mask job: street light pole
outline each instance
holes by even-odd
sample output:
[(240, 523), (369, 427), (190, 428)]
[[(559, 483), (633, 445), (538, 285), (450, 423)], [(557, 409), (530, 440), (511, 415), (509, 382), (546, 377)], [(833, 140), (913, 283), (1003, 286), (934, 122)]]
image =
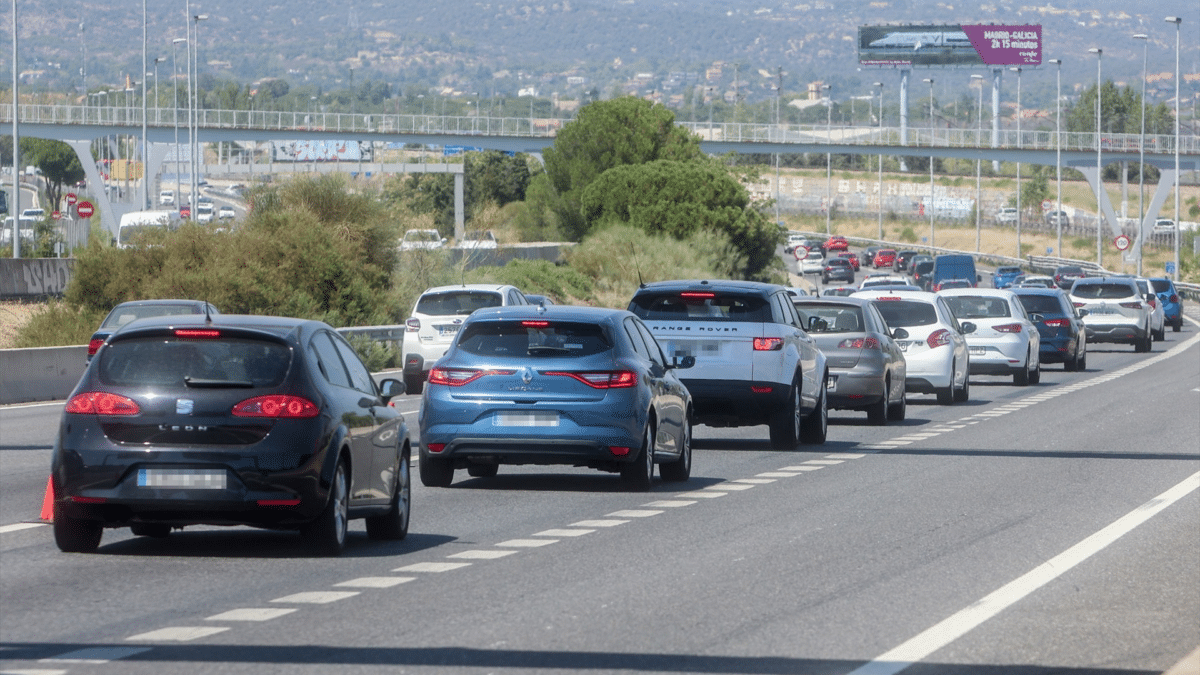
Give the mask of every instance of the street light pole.
[(141, 174), (141, 183), (143, 196), (142, 205), (144, 210), (149, 210), (150, 206), (149, 181), (147, 162), (148, 156), (146, 150), (147, 124), (147, 85), (146, 81), (147, 65), (147, 32), (148, 28), (147, 11), (147, 0), (142, 0), (143, 28), (142, 53), (142, 83), (141, 92), (142, 98), (141, 143), (140, 152), (142, 169)]
[(1174, 218), (1175, 227), (1174, 232), (1174, 254), (1173, 258), (1174, 270), (1173, 278), (1178, 279), (1180, 274), (1180, 250), (1180, 156), (1179, 152), (1180, 134), (1180, 36), (1182, 17), (1166, 17), (1165, 21), (1175, 24), (1177, 29), (1176, 49), (1175, 84), (1175, 109), (1174, 152), (1175, 175), (1174, 196), (1175, 213)]
[[(831, 153), (827, 151), (827, 183), (826, 220), (826, 232), (827, 236), (831, 234), (832, 192), (831, 187)], [(832, 102), (831, 91), (832, 85), (824, 84), (821, 88), (831, 93), (826, 100), (827, 112), (827, 135), (826, 144), (831, 143), (831, 118)]]
[[(1021, 239), (1022, 221), (1023, 217), (1022, 211), (1021, 176), (1022, 163), (1018, 158), (1016, 169), (1017, 203), (1016, 235), (1017, 251), (1016, 258), (1022, 258)], [(1017, 147), (1019, 151), (1022, 147), (1021, 132), (1021, 82), (1022, 68), (1018, 66), (1009, 69), (1017, 73), (1017, 109), (1016, 113), (1017, 121)]]
[(19, 104), (18, 83), (19, 75), (18, 52), (18, 23), (17, 0), (13, 0), (12, 5), (12, 121), (12, 184), (13, 243), (12, 254), (13, 259), (20, 259), (20, 215), (19, 150)]
[(198, 41), (198, 28), (200, 22), (209, 18), (206, 14), (193, 15), (193, 41), (189, 43), (192, 47), (193, 69), (193, 76), (196, 81), (192, 86), (192, 129), (189, 150), (191, 161), (191, 198), (190, 219), (195, 220), (197, 215), (199, 183), (198, 175), (202, 162), (199, 156), (201, 146), (198, 137), (199, 114), (198, 57), (199, 46)]
[(177, 208), (182, 197), (181, 191), (180, 160), (179, 129), (178, 90), (177, 47), (182, 42), (189, 42), (184, 38), (174, 38), (172, 42), (173, 53), (172, 62), (173, 101), (172, 114), (174, 123), (175, 165), (176, 184), (175, 199)]
[[(981, 157), (977, 157), (976, 176), (977, 180), (976, 191), (976, 251), (979, 252), (981, 248), (981, 225), (982, 221), (981, 204)], [(984, 76), (977, 74), (971, 74), (971, 78), (979, 88), (977, 108), (977, 144), (982, 145), (982, 97)]]
[(1138, 249), (1137, 264), (1137, 275), (1142, 276), (1142, 262), (1144, 231), (1144, 172), (1145, 122), (1148, 38), (1148, 34), (1134, 34), (1132, 38), (1143, 41), (1143, 71), (1141, 99), (1141, 113), (1139, 147), (1139, 208), (1137, 244)]
[[(930, 196), (927, 205), (930, 218), (930, 230), (929, 245), (931, 248), (935, 246), (934, 211), (934, 193), (935, 189), (934, 178), (934, 158), (932, 154), (929, 157), (930, 181)], [(930, 99), (929, 109), (930, 111), (930, 144), (932, 147), (934, 132), (934, 78), (923, 78), (923, 81), (929, 83)]]
[(1057, 200), (1056, 209), (1056, 225), (1057, 233), (1056, 254), (1062, 258), (1062, 222), (1063, 218), (1062, 203), (1062, 172), (1061, 149), (1061, 71), (1062, 59), (1051, 59), (1047, 62), (1056, 65), (1056, 138), (1055, 142), (1056, 148)]
[(1103, 267), (1102, 250), (1102, 238), (1101, 227), (1103, 219), (1103, 213), (1101, 203), (1101, 199), (1103, 188), (1101, 154), (1101, 99), (1102, 91), (1101, 80), (1102, 48), (1091, 48), (1088, 52), (1097, 54), (1097, 86), (1095, 110), (1096, 126), (1096, 162), (1097, 174), (1096, 179), (1097, 223), (1097, 236), (1096, 241), (1097, 251), (1097, 265)]
[[(877, 239), (883, 240), (883, 214), (884, 202), (883, 179), (883, 153), (881, 152), (878, 159), (878, 186), (879, 198), (878, 221), (878, 232)], [(884, 127), (883, 120), (883, 107), (882, 96), (884, 84), (881, 82), (874, 82), (873, 85), (879, 88), (879, 126), (882, 136), (882, 131)]]

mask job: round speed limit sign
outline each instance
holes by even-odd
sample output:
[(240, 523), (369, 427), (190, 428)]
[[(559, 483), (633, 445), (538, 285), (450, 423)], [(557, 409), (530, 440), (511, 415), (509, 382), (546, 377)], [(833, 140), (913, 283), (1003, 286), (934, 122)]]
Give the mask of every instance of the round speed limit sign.
[(1115, 245), (1118, 250), (1123, 251), (1127, 250), (1130, 246), (1131, 242), (1130, 238), (1126, 235), (1122, 234), (1115, 237), (1114, 242)]

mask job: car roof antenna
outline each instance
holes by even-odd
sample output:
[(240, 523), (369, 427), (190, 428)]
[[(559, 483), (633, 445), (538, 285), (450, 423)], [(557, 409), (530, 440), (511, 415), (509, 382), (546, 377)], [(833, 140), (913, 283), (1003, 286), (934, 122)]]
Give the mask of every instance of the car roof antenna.
[(205, 325), (211, 325), (212, 321), (210, 311), (210, 305), (206, 297), (204, 302), (205, 318)]
[(637, 259), (636, 249), (634, 246), (633, 242), (630, 242), (631, 254), (638, 276), (639, 282), (639, 288), (644, 288), (646, 285), (642, 278), (640, 270), (640, 266)]

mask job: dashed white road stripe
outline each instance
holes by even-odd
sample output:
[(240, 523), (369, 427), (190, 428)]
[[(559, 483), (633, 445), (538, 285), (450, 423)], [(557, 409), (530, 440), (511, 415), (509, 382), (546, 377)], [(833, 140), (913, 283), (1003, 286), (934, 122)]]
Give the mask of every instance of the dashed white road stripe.
[(313, 604), (327, 604), (349, 598), (361, 594), (356, 591), (311, 591), (297, 593), (272, 600), (269, 602), (278, 603)]
[(663, 513), (663, 511), (657, 510), (620, 510), (606, 515), (611, 517), (622, 518), (642, 518), (654, 516)]
[(504, 546), (518, 548), (535, 548), (550, 545), (560, 541), (556, 539), (514, 539), (498, 543), (497, 546)]
[(299, 611), (295, 608), (239, 608), (208, 617), (205, 621), (240, 621), (263, 622), (284, 616)]
[(102, 664), (150, 651), (149, 647), (93, 647), (76, 650), (53, 657), (39, 659), (39, 663), (69, 663)]
[(862, 458), (866, 455), (859, 453), (833, 453), (825, 456), (826, 459), (857, 459)]
[(362, 577), (341, 582), (334, 584), (335, 587), (366, 588), (388, 588), (415, 580), (415, 577)]
[(689, 492), (679, 493), (676, 497), (690, 498), (713, 499), (727, 496), (727, 492), (707, 491), (700, 490)]
[(614, 519), (606, 519), (604, 520), (585, 520), (576, 522), (571, 524), (572, 527), (589, 527), (593, 528), (598, 527), (612, 527), (624, 524), (630, 521), (626, 520)]
[(803, 462), (803, 464), (808, 465), (835, 465), (839, 464), (844, 463), (844, 460), (822, 459), (814, 459)]
[(446, 556), (450, 558), (464, 559), (485, 560), (497, 559), (518, 553), (517, 551), (509, 550), (468, 550)]
[(797, 476), (800, 473), (796, 472), (774, 471), (772, 472), (765, 472), (756, 474), (757, 477), (766, 478), (788, 478)]
[(825, 468), (824, 466), (800, 465), (802, 466), (795, 466), (783, 467), (780, 471), (795, 472), (807, 472), (816, 471)]
[(45, 526), (49, 523), (16, 523), (8, 525), (0, 526), (0, 534), (17, 531)]
[(66, 675), (69, 671), (61, 669), (12, 669), (0, 671), (0, 675)]
[(732, 483), (750, 486), (754, 486), (768, 484), (776, 482), (776, 480), (769, 478), (739, 478), (737, 479), (732, 479)]
[(540, 537), (576, 537), (581, 536), (595, 532), (595, 529), (576, 528), (578, 529), (551, 529), (536, 533), (531, 536)]
[(697, 502), (693, 500), (661, 500), (645, 504), (646, 507), (669, 508), (676, 508), (688, 506), (696, 504)]
[(721, 491), (732, 490), (736, 491), (741, 490), (747, 490), (752, 489), (754, 485), (729, 481), (714, 485), (705, 487), (704, 490), (710, 490)]
[(473, 563), (453, 562), (425, 562), (421, 563), (416, 563), (391, 570), (394, 572), (399, 572), (440, 573), (454, 570), (469, 566)]
[(128, 637), (126, 640), (133, 641), (190, 641), (230, 630), (228, 627), (204, 626), (183, 626), (164, 628)]

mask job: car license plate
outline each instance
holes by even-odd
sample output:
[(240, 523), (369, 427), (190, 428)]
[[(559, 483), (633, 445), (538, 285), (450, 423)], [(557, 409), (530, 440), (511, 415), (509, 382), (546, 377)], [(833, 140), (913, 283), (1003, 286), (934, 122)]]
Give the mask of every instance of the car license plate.
[(459, 325), (440, 325), (437, 326), (440, 335), (445, 336), (449, 335), (453, 335), (459, 331)]
[(202, 469), (151, 469), (143, 468), (138, 471), (138, 486), (156, 488), (218, 489), (227, 489), (227, 474), (225, 470)]
[(559, 427), (559, 417), (557, 413), (515, 412), (502, 413), (495, 414), (494, 421), (494, 426), (521, 427)]
[(897, 344), (900, 348), (902, 352), (907, 352), (908, 350), (909, 343), (907, 342), (902, 341), (898, 341)]
[(969, 353), (972, 355), (982, 355), (986, 353), (986, 349), (983, 347), (969, 347)]

